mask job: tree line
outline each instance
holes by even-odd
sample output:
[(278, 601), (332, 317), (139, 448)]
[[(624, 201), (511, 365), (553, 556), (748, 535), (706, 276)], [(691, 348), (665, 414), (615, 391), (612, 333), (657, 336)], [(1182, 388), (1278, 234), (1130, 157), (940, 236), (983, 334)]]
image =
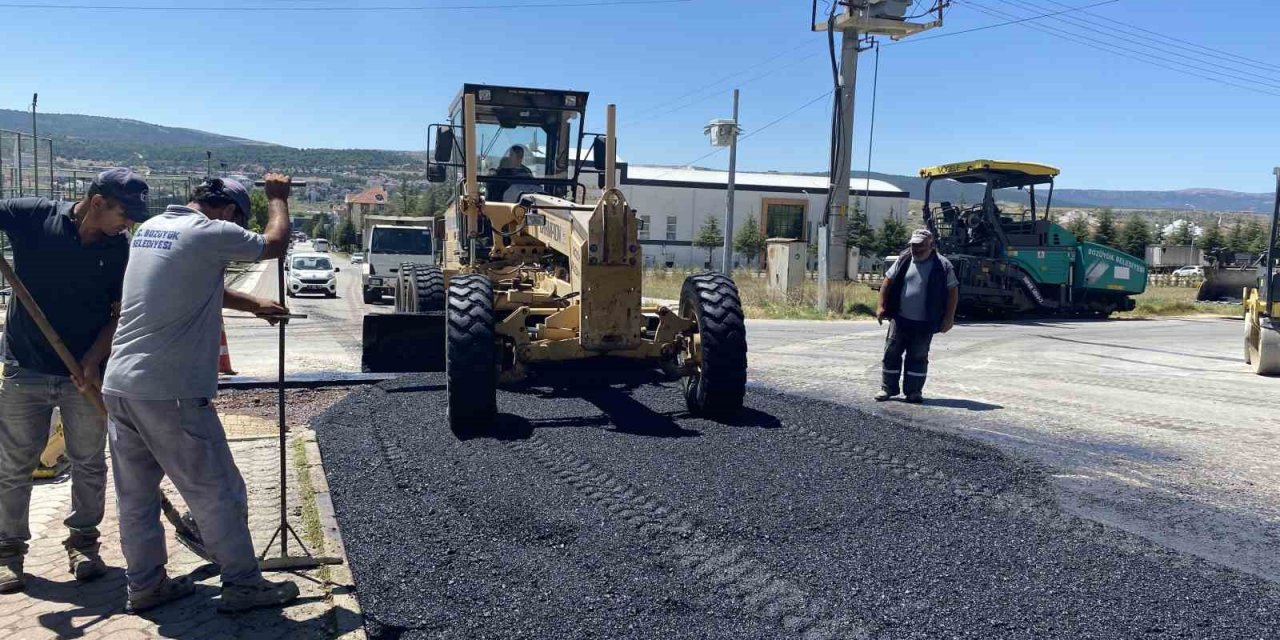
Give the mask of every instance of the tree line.
[(1079, 239), (1118, 249), (1143, 260), (1148, 246), (1195, 246), (1210, 255), (1222, 255), (1232, 253), (1260, 253), (1265, 250), (1269, 232), (1259, 219), (1237, 220), (1228, 227), (1213, 220), (1207, 222), (1198, 237), (1192, 224), (1185, 220), (1176, 221), (1167, 235), (1163, 226), (1155, 225), (1139, 214), (1133, 214), (1120, 225), (1112, 209), (1102, 209), (1093, 223), (1085, 216), (1077, 216), (1063, 226)]

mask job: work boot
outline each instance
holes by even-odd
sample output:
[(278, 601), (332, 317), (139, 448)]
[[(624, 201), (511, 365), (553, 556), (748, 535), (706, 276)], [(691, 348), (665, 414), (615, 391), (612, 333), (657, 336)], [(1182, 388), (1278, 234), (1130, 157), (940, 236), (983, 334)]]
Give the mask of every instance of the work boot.
[(83, 534), (73, 532), (63, 543), (68, 555), (69, 570), (78, 581), (89, 581), (97, 578), (106, 573), (107, 568), (100, 555), (100, 545), (97, 535)]
[(240, 612), (263, 607), (280, 606), (288, 603), (299, 597), (299, 588), (291, 581), (271, 582), (260, 576), (256, 581), (236, 584), (224, 584), (221, 593), (221, 600), (217, 611), (224, 613)]
[(913, 393), (905, 396), (905, 402), (913, 404), (922, 404), (924, 400), (921, 393)]
[(892, 393), (886, 390), (882, 390), (874, 396), (874, 400), (878, 402), (886, 401), (892, 398), (898, 394), (896, 392)]
[(176, 579), (170, 579), (166, 574), (156, 585), (148, 589), (137, 591), (129, 589), (125, 612), (129, 614), (137, 614), (177, 600), (191, 594), (194, 590), (195, 585), (189, 576), (182, 576)]
[(0, 549), (0, 593), (10, 593), (20, 591), (25, 588), (24, 562), (24, 547), (20, 546), (6, 546)]

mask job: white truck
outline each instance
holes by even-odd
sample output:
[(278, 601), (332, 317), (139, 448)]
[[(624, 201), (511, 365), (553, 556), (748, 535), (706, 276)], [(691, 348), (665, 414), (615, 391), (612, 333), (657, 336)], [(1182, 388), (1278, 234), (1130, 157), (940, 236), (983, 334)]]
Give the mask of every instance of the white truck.
[(364, 264), (360, 265), (364, 304), (380, 303), (384, 296), (395, 296), (400, 266), (405, 263), (436, 264), (434, 228), (434, 218), (391, 216), (367, 216), (364, 238)]

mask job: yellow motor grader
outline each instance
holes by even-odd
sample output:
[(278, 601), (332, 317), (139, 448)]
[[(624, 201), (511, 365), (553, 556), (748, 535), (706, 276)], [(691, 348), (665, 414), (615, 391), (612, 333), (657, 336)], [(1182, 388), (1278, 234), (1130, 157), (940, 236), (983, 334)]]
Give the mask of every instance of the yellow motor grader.
[(1274, 169), (1276, 177), (1276, 198), (1268, 236), (1269, 242), (1255, 273), (1255, 279), (1243, 289), (1243, 299), (1245, 327), (1244, 350), (1245, 360), (1258, 375), (1280, 375), (1280, 245), (1280, 166)]
[[(651, 365), (682, 381), (687, 406), (693, 414), (724, 418), (741, 408), (745, 391), (747, 350), (742, 309), (736, 285), (726, 274), (709, 272), (692, 275), (683, 284), (678, 309), (642, 305), (642, 256), (636, 214), (615, 184), (615, 107), (607, 106), (607, 134), (588, 134), (583, 131), (588, 94), (583, 92), (466, 84), (451, 106), (449, 123), (433, 125), (434, 147), (427, 179), (453, 185), (453, 196), (445, 213), (440, 264), (402, 264), (395, 275), (399, 280), (396, 313), (365, 317), (363, 362), (366, 371), (445, 371), (451, 428), (461, 435), (486, 429), (496, 418), (496, 386), (525, 379), (541, 364), (602, 359), (628, 360)], [(593, 186), (582, 179), (595, 174)]]

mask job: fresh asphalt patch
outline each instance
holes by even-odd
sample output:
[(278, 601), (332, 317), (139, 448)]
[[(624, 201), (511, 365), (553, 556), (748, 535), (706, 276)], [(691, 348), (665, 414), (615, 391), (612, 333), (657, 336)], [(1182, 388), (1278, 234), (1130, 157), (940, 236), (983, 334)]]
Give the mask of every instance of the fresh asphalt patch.
[(460, 441), (446, 426), (443, 376), (417, 375), (355, 391), (313, 422), (364, 615), (374, 638), (1270, 638), (1280, 627), (1280, 592), (1275, 585), (1061, 512), (1041, 469), (1002, 456), (991, 447), (878, 418), (847, 407), (751, 388), (743, 415), (728, 424), (690, 417), (676, 385), (630, 374), (607, 381), (595, 373), (562, 384), (499, 392), (499, 424), (487, 435)]

